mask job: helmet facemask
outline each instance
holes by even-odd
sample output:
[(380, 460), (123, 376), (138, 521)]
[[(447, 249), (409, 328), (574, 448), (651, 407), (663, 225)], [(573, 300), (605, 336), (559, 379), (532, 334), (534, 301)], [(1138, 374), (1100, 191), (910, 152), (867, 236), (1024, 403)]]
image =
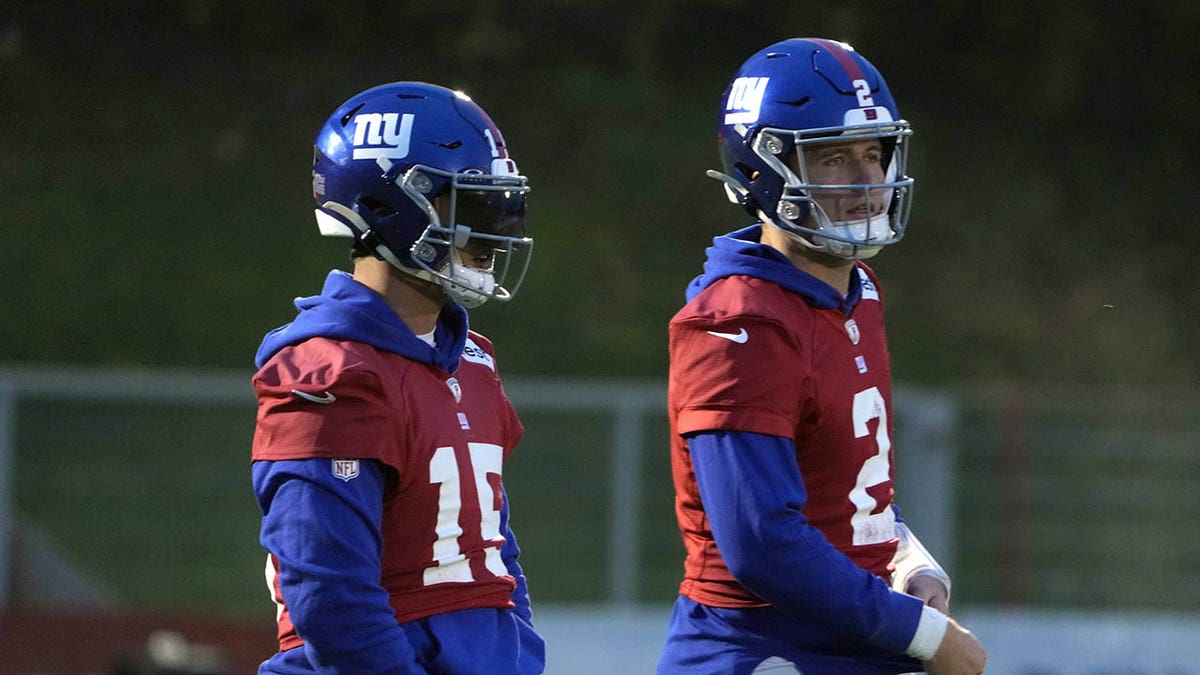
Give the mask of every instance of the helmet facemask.
[[(783, 179), (782, 191), (772, 213), (760, 214), (810, 249), (845, 259), (867, 259), (878, 253), (884, 246), (898, 242), (903, 236), (911, 204), (912, 179), (906, 175), (907, 137), (912, 134), (906, 122), (887, 119), (874, 123), (815, 129), (797, 130), (766, 127), (760, 130), (751, 143), (751, 149), (768, 167)], [(880, 144), (882, 175), (880, 182), (862, 183), (815, 183), (807, 168), (806, 156), (834, 144), (853, 144), (877, 139)]]
[(418, 206), (428, 219), (429, 225), (408, 252), (410, 259), (421, 269), (413, 271), (393, 260), (393, 264), (439, 285), (452, 300), (467, 308), (476, 307), (491, 299), (506, 302), (512, 299), (525, 277), (531, 258), (533, 241), (525, 233), (525, 199), (529, 189), (525, 177), (518, 174), (512, 160), (498, 159), (493, 162), (492, 173), (473, 171), (454, 173), (419, 164), (411, 167), (395, 179), (397, 185)]

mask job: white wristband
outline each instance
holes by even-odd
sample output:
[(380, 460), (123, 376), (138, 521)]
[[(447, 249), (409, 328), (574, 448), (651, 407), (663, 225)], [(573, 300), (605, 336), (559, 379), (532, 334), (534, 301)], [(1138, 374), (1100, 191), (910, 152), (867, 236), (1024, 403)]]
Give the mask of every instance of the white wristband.
[(922, 614), (916, 631), (907, 649), (906, 654), (923, 662), (931, 660), (940, 647), (945, 635), (948, 624), (946, 615), (927, 605), (922, 607)]

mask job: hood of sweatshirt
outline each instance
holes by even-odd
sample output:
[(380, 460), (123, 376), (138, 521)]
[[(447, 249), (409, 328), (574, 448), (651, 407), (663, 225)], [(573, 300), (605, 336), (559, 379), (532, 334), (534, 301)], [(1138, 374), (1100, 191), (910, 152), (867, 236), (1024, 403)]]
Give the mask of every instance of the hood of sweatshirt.
[(714, 238), (713, 243), (707, 250), (703, 272), (687, 286), (686, 297), (689, 301), (714, 282), (727, 277), (738, 275), (750, 276), (774, 283), (801, 296), (812, 306), (825, 309), (835, 308), (849, 316), (862, 296), (861, 272), (851, 275), (849, 294), (845, 296), (823, 281), (799, 269), (781, 252), (761, 242), (762, 224), (755, 225)]
[(454, 303), (448, 303), (440, 312), (435, 331), (436, 348), (419, 338), (378, 294), (356, 281), (346, 272), (336, 270), (329, 272), (320, 295), (296, 298), (295, 303), (298, 313), (293, 321), (268, 333), (264, 338), (256, 354), (255, 363), (260, 368), (279, 350), (315, 337), (361, 342), (421, 362), (434, 365), (451, 374), (456, 370), (467, 339), (468, 321), (465, 309)]

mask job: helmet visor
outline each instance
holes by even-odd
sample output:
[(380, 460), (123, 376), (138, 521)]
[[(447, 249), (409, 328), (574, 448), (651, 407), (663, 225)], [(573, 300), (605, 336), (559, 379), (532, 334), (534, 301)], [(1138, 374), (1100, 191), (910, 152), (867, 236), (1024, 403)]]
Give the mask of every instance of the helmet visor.
[(472, 232), (519, 238), (526, 236), (526, 194), (522, 191), (499, 189), (479, 190), (459, 189), (453, 191), (447, 205), (448, 213), (440, 214), (443, 224), (468, 227)]

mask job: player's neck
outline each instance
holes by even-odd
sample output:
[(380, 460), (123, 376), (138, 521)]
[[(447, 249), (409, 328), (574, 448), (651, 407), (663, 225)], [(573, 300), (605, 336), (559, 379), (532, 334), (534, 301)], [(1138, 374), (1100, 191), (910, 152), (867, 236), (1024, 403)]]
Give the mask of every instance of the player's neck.
[(813, 250), (796, 241), (780, 229), (770, 226), (764, 226), (763, 231), (762, 242), (781, 252), (799, 269), (826, 283), (844, 296), (848, 294), (855, 265), (854, 261), (834, 257)]
[(795, 266), (831, 286), (844, 297), (848, 295), (851, 281), (851, 277), (854, 267), (854, 262), (840, 259), (832, 259), (828, 262), (821, 260), (815, 260), (811, 257), (797, 257), (789, 256)]
[(445, 297), (441, 289), (428, 282), (414, 278), (397, 270), (387, 262), (373, 259), (360, 259), (356, 262), (353, 276), (355, 280), (376, 292), (414, 333), (418, 335), (429, 333), (434, 330), (440, 312), (445, 302)]

